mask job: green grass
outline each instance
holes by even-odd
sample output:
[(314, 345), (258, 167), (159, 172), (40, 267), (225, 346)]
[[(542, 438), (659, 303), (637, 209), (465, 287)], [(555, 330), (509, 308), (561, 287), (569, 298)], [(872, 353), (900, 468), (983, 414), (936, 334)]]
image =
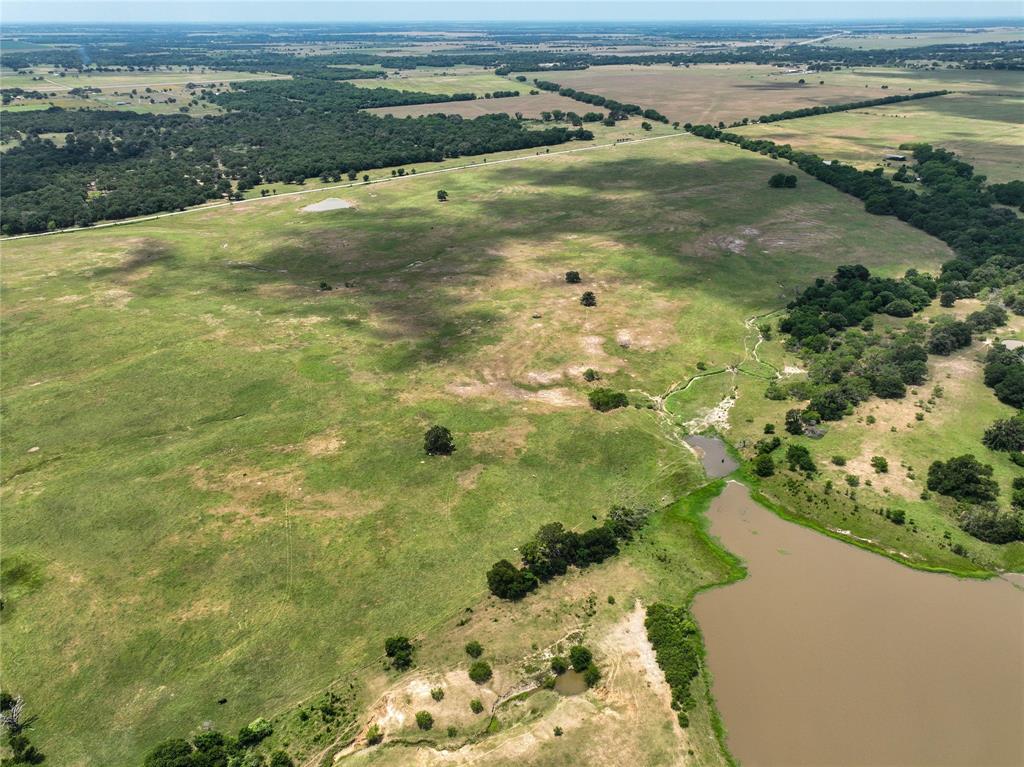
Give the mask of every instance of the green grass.
[(350, 80), (352, 84), (362, 87), (383, 87), (434, 94), (448, 95), (456, 93), (474, 93), (480, 96), (498, 90), (518, 90), (525, 96), (533, 86), (531, 82), (522, 83), (514, 80), (514, 78), (495, 75), (492, 69), (486, 69), (465, 65), (444, 68), (423, 67), (412, 70), (403, 70), (397, 75), (390, 71), (386, 80)]
[[(694, 459), (666, 437), (650, 412), (631, 408), (601, 415), (587, 408), (579, 367), (601, 369), (605, 386), (659, 392), (691, 374), (697, 362), (742, 355), (745, 318), (777, 308), (811, 277), (853, 260), (890, 271), (934, 267), (948, 256), (943, 246), (894, 220), (865, 216), (858, 202), (810, 179), (783, 193), (766, 186), (779, 164), (729, 146), (681, 138), (345, 190), (358, 208), (313, 215), (298, 210), (319, 197), (282, 198), (117, 228), (7, 243), (3, 273), (4, 559), (15, 580), (4, 613), (5, 685), (24, 692), (37, 721), (32, 737), (55, 764), (133, 764), (158, 738), (185, 733), (207, 719), (227, 730), (286, 709), (343, 677), (359, 681), (388, 634), (428, 635), (484, 593), (484, 570), (546, 521), (584, 527), (616, 502), (662, 504), (701, 484)], [(423, 456), (421, 435), (434, 422), (451, 427), (459, 450), (450, 459)], [(680, 572), (709, 555), (689, 533), (667, 554)], [(657, 577), (663, 599), (688, 591), (704, 576), (677, 578), (668, 567)], [(578, 305), (583, 288), (599, 294), (595, 311)], [(568, 287), (561, 274), (579, 268), (585, 284)], [(633, 337), (627, 349), (615, 340), (624, 329)], [(451, 199), (439, 205), (434, 192), (443, 185)], [(320, 279), (340, 287), (321, 294)]]

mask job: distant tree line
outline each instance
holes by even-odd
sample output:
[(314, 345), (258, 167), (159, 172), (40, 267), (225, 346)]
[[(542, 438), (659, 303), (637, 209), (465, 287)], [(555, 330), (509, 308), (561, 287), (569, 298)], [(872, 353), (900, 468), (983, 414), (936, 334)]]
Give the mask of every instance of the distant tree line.
[(945, 95), (950, 94), (949, 90), (937, 90), (905, 95), (895, 95), (881, 98), (841, 104), (817, 106), (784, 111), (761, 116), (756, 120), (760, 123), (769, 123), (779, 121), (872, 107)]
[(599, 95), (577, 90), (569, 87), (564, 87), (554, 82), (543, 80), (535, 79), (534, 83), (538, 89), (552, 92), (556, 92), (560, 95), (591, 105), (605, 107), (609, 112), (609, 119), (619, 120), (631, 115), (641, 116), (648, 119), (668, 124), (668, 118), (653, 109), (645, 109), (637, 104), (624, 103)]

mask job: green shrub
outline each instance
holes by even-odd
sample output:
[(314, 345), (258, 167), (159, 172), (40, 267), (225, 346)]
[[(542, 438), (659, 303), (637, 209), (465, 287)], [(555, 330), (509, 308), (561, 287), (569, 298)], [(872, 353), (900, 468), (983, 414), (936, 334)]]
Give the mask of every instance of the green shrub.
[(469, 669), (469, 676), (472, 681), (478, 684), (482, 684), (490, 680), (493, 674), (491, 667), (486, 661), (478, 660), (473, 663)]
[(433, 716), (429, 712), (421, 710), (415, 714), (415, 720), (418, 728), (424, 731), (432, 729), (434, 722)]
[(595, 686), (601, 677), (600, 670), (592, 662), (584, 672), (584, 680), (588, 688)]
[(426, 433), (424, 439), (424, 446), (425, 452), (429, 455), (450, 455), (455, 449), (452, 435), (449, 429), (443, 426), (435, 425), (430, 428)]
[(556, 656), (551, 660), (550, 667), (552, 672), (557, 675), (564, 674), (568, 669), (569, 665), (565, 658), (561, 656)]
[(478, 699), (472, 699), (470, 702), (470, 707), (471, 711), (475, 714), (480, 714), (484, 709), (482, 702)]
[(366, 739), (368, 745), (375, 745), (380, 743), (383, 739), (384, 734), (379, 725), (375, 723), (376, 724), (371, 725), (367, 732)]
[(471, 658), (478, 658), (482, 655), (484, 650), (482, 645), (477, 640), (471, 640), (465, 644), (465, 651)]
[(397, 670), (404, 670), (412, 666), (413, 646), (408, 637), (400, 636), (389, 637), (385, 642), (385, 652), (387, 657), (391, 659), (392, 666)]
[(753, 469), (755, 474), (760, 477), (769, 477), (775, 474), (775, 465), (770, 455), (766, 454), (760, 454), (753, 460)]
[(570, 662), (574, 670), (583, 673), (591, 663), (593, 658), (591, 651), (583, 645), (576, 645), (570, 648), (569, 655)]
[(447, 729), (447, 735), (449, 738), (453, 738), (457, 736), (458, 732), (456, 727), (450, 725)]
[(881, 456), (873, 456), (870, 461), (871, 466), (873, 467), (876, 473), (888, 473), (888, 464), (887, 459)]
[(627, 407), (629, 403), (626, 394), (602, 387), (592, 390), (588, 395), (589, 402), (592, 408), (601, 412), (606, 412), (618, 408)]
[(445, 696), (445, 692), (441, 687), (431, 689), (431, 696), (434, 701), (441, 701)]

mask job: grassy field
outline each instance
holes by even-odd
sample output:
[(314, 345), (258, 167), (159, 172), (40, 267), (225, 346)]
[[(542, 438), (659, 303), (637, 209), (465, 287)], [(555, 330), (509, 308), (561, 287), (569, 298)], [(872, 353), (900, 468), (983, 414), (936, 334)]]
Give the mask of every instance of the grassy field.
[[(340, 677), (369, 687), (384, 636), (401, 632), (429, 640), (482, 596), (486, 568), (546, 521), (586, 528), (613, 503), (663, 504), (700, 483), (698, 466), (646, 408), (599, 414), (587, 408), (582, 370), (596, 368), (606, 384), (641, 400), (691, 376), (700, 361), (743, 360), (747, 317), (776, 309), (812, 276), (856, 260), (886, 273), (933, 267), (949, 256), (944, 246), (894, 220), (866, 217), (857, 201), (808, 178), (795, 190), (770, 190), (765, 182), (779, 164), (726, 145), (681, 137), (322, 193), (352, 200), (354, 208), (315, 215), (300, 210), (319, 196), (285, 197), (117, 228), (7, 243), (3, 271), (5, 676), (39, 715), (32, 737), (56, 764), (91, 765), (131, 763), (159, 738), (187, 732), (207, 719), (225, 730), (290, 708)], [(672, 598), (717, 575), (692, 565), (703, 556), (697, 544), (682, 542), (669, 555), (674, 565), (636, 596)], [(434, 422), (450, 426), (459, 449), (448, 459), (423, 456), (422, 433)], [(583, 285), (567, 286), (561, 275), (571, 267), (583, 272)], [(704, 402), (676, 409), (679, 420), (699, 416)], [(599, 295), (595, 310), (578, 305), (585, 288)], [(443, 184), (451, 199), (439, 205), (434, 194)]]
[(387, 80), (351, 80), (352, 84), (363, 87), (384, 87), (435, 94), (473, 93), (481, 97), (486, 93), (498, 90), (519, 90), (524, 95), (528, 93), (530, 83), (519, 83), (512, 78), (495, 75), (492, 69), (483, 68), (466, 65), (459, 65), (447, 68), (424, 67), (411, 70), (389, 71)]
[(735, 131), (752, 137), (765, 138), (865, 168), (871, 168), (883, 163), (885, 154), (897, 151), (903, 143), (927, 142), (956, 152), (994, 182), (1024, 179), (1024, 96), (958, 93), (926, 100), (739, 128)]

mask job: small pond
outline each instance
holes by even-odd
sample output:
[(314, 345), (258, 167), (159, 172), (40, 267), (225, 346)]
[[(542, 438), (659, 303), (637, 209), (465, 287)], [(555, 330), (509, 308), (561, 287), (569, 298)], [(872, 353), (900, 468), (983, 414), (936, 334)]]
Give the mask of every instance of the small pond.
[(685, 442), (697, 451), (706, 474), (709, 478), (714, 479), (729, 475), (738, 468), (739, 464), (728, 452), (724, 442), (719, 438), (700, 435), (690, 435), (685, 438)]

